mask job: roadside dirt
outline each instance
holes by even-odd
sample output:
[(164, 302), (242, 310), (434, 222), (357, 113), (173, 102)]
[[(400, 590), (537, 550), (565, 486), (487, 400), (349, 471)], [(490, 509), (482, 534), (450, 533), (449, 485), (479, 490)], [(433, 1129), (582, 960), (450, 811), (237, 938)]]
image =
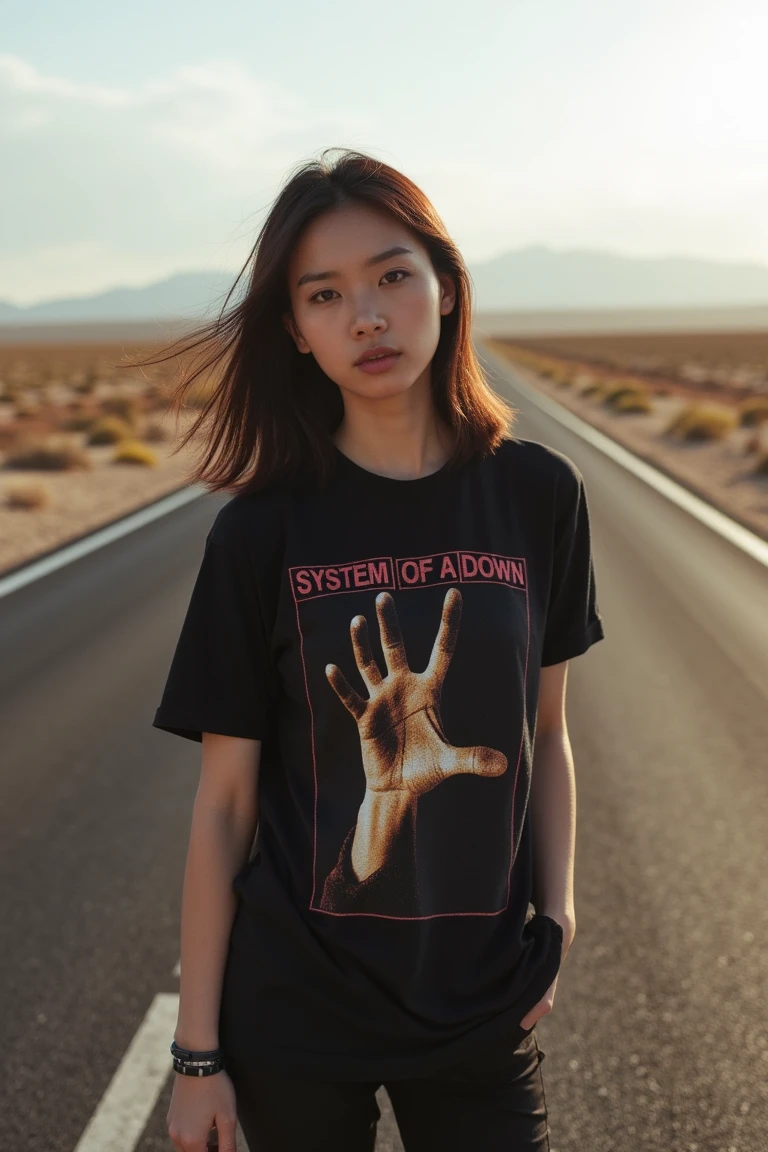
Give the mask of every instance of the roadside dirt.
[[(652, 413), (616, 413), (595, 398), (580, 396), (573, 387), (561, 386), (521, 365), (505, 352), (503, 344), (487, 339), (490, 350), (499, 358), (508, 360), (523, 380), (669, 476), (768, 542), (768, 475), (761, 476), (753, 473), (758, 454), (745, 451), (746, 443), (755, 436), (755, 428), (738, 428), (725, 439), (705, 442), (683, 442), (663, 435), (663, 431), (676, 413), (693, 399), (711, 402), (711, 396), (681, 395), (654, 395)], [(764, 423), (760, 431), (762, 451), (768, 453), (768, 424)]]
[[(188, 471), (193, 465), (194, 448), (188, 447), (171, 457), (174, 440), (151, 444), (159, 459), (156, 467), (110, 463), (115, 446), (87, 447), (93, 466), (90, 471), (1, 470), (0, 475), (0, 575), (45, 553), (109, 523), (189, 483)], [(7, 502), (8, 490), (18, 484), (40, 482), (48, 491), (51, 500), (47, 506), (33, 509), (11, 507)]]

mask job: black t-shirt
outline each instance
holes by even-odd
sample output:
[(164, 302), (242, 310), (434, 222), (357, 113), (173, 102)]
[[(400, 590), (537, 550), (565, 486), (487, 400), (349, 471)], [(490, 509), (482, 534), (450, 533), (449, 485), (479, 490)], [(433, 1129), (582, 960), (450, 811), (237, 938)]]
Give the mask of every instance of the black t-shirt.
[(567, 456), (537, 441), (509, 438), (492, 455), (408, 481), (370, 473), (335, 448), (335, 476), (325, 490), (306, 481), (232, 498), (214, 519), (154, 726), (200, 742), (204, 731), (262, 740), (257, 849), (233, 882), (239, 899), (224, 979), (219, 1035), (223, 1050), (256, 1066), (348, 1079), (419, 1075), (460, 1060), (504, 1037), (520, 1042), (520, 1021), (553, 982), (561, 963), (562, 929), (555, 920), (532, 909), (532, 828), (528, 810), (540, 668), (581, 655), (604, 635), (596, 598), (588, 512), (582, 474)]

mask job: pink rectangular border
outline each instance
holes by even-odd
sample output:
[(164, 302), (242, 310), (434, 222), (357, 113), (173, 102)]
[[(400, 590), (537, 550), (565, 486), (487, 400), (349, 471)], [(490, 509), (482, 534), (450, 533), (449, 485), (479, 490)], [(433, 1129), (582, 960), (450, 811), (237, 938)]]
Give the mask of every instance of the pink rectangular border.
[[(426, 585), (397, 585), (398, 591), (412, 591), (453, 583), (492, 583), (504, 585), (515, 591), (524, 591), (526, 599), (526, 648), (523, 684), (522, 716), (524, 721), (527, 711), (527, 682), (531, 639), (529, 585), (526, 559), (475, 549), (444, 549), (436, 552), (401, 558), (380, 556), (339, 564), (307, 564), (293, 565), (288, 568), (289, 583), (294, 602), (307, 704), (309, 708), (314, 782), (314, 806), (312, 889), (308, 911), (336, 917), (363, 916), (389, 920), (414, 921), (448, 917), (497, 916), (505, 912), (509, 904), (512, 869), (515, 861), (514, 830), (515, 800), (522, 754), (525, 724), (521, 722), (521, 739), (517, 757), (511, 802), (510, 861), (507, 882), (507, 900), (504, 906), (496, 911), (484, 912), (455, 912), (435, 913), (423, 916), (397, 916), (371, 912), (335, 912), (314, 906), (316, 882), (318, 779), (314, 731), (314, 716), (308, 685), (303, 636), (298, 606), (304, 601), (343, 594), (355, 594), (369, 589), (363, 588), (346, 588), (297, 599), (294, 585), (293, 572), (316, 568), (347, 568), (355, 565), (384, 560), (389, 561), (392, 574), (399, 573), (398, 564), (408, 560), (418, 560), (437, 555), (464, 554), (485, 556), (514, 561), (522, 565), (525, 587), (502, 580), (486, 578), (464, 580), (460, 575), (447, 580), (438, 580)], [(395, 590), (395, 584), (376, 585), (377, 591)]]

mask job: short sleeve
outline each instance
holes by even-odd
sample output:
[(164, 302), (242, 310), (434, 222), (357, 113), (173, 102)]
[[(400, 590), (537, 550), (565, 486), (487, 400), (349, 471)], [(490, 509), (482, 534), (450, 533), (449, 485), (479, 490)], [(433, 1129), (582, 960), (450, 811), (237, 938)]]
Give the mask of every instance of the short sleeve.
[(603, 622), (597, 603), (588, 506), (583, 478), (578, 468), (568, 458), (564, 458), (567, 467), (558, 475), (555, 519), (552, 576), (542, 649), (541, 666), (560, 663), (584, 653), (595, 643), (604, 638)]
[(202, 558), (153, 726), (201, 743), (203, 731), (260, 740), (264, 737), (270, 684), (269, 641), (261, 611), (257, 584), (243, 524), (233, 525), (231, 513), (222, 515), (231, 503), (220, 511), (207, 537)]

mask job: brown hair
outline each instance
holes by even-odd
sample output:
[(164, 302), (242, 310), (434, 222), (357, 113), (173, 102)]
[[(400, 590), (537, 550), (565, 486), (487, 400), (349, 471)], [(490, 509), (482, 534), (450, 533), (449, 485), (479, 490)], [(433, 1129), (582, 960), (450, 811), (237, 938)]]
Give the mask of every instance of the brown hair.
[[(158, 363), (202, 347), (203, 363), (190, 374), (184, 370), (170, 397), (171, 411), (178, 416), (191, 385), (209, 368), (218, 380), (175, 452), (207, 425), (204, 454), (190, 478), (214, 491), (257, 491), (278, 480), (293, 480), (304, 472), (323, 485), (335, 464), (332, 434), (342, 421), (344, 408), (341, 391), (310, 355), (302, 355), (282, 322), (282, 314), (291, 312), (287, 270), (292, 251), (304, 227), (321, 214), (353, 201), (385, 209), (421, 240), (437, 273), (447, 273), (457, 287), (453, 311), (441, 318), (441, 334), (431, 366), (432, 396), (439, 416), (454, 431), (455, 445), (447, 466), (462, 464), (477, 452), (485, 456), (509, 436), (517, 411), (490, 387), (477, 360), (471, 340), (471, 279), (460, 252), (425, 194), (407, 177), (386, 164), (358, 151), (343, 149), (337, 161), (326, 161), (327, 148), (320, 158), (300, 165), (283, 185), (257, 237), (257, 241), (226, 298), (219, 316), (178, 340), (163, 353), (131, 362), (140, 366)], [(249, 264), (248, 286), (244, 297), (225, 315), (226, 306)]]

